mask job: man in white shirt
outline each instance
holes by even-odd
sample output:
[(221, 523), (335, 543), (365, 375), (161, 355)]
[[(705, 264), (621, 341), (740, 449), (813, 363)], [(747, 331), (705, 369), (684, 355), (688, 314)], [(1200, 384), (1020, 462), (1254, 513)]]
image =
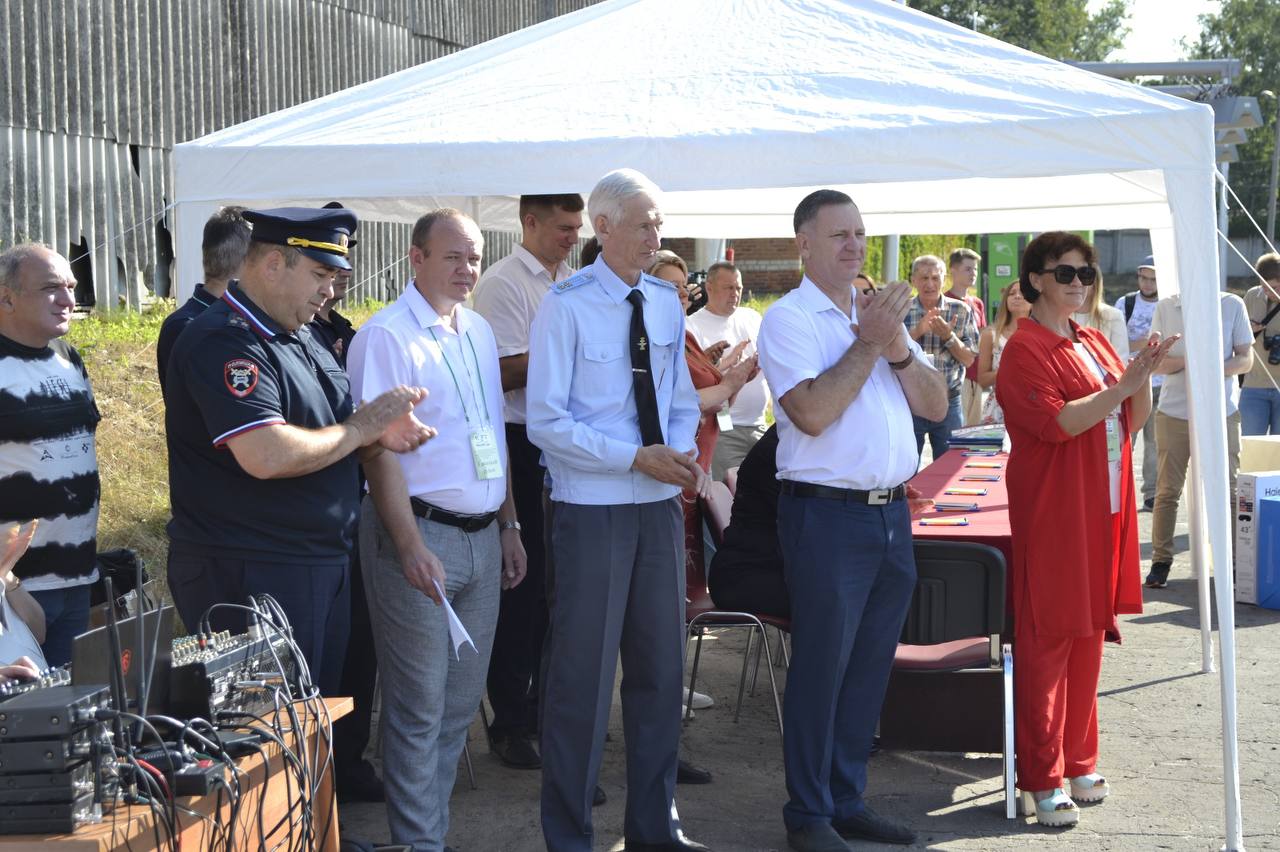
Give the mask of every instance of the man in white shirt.
[(487, 681), (487, 692), (494, 715), (488, 732), (492, 749), (507, 767), (537, 769), (542, 764), (532, 741), (536, 730), (539, 668), (547, 624), (542, 498), (545, 474), (540, 451), (527, 436), (525, 394), (529, 353), (529, 331), (540, 303), (554, 284), (567, 278), (574, 272), (565, 261), (577, 243), (585, 204), (579, 194), (520, 196), (521, 241), (510, 254), (489, 267), (481, 277), (472, 300), (475, 310), (488, 321), (496, 338), (504, 393), (504, 420), (516, 511), (522, 523), (521, 536), (528, 560), (526, 581), (502, 594)]
[(907, 283), (893, 284), (874, 294), (855, 294), (854, 282), (866, 256), (866, 233), (859, 211), (847, 194), (821, 189), (801, 201), (793, 217), (797, 244), (806, 273), (799, 287), (779, 300), (764, 317), (759, 340), (761, 364), (778, 401), (778, 533), (792, 606), (792, 653), (785, 700), (784, 762), (789, 800), (783, 811), (790, 846), (799, 852), (848, 852), (843, 837), (904, 844), (916, 840), (908, 827), (873, 813), (863, 801), (868, 759), (896, 647), (916, 579), (905, 483), (916, 471), (918, 458), (912, 416), (940, 421), (948, 414), (948, 385), (903, 325), (912, 299)]
[[(1159, 300), (1156, 273), (1152, 256), (1147, 256), (1137, 269), (1138, 290), (1127, 293), (1116, 300), (1115, 307), (1124, 314), (1129, 340), (1129, 351), (1134, 353), (1140, 352), (1150, 336), (1152, 320)], [(1158, 437), (1156, 433), (1156, 417), (1149, 417), (1142, 430), (1143, 458), (1141, 494), (1143, 499), (1143, 509), (1153, 510), (1157, 485)], [(1164, 377), (1156, 374), (1152, 379), (1152, 392), (1153, 406), (1158, 407)]]
[[(475, 223), (457, 210), (441, 209), (422, 216), (414, 226), (409, 254), (414, 277), (397, 301), (372, 317), (356, 335), (347, 358), (355, 400), (368, 400), (397, 385), (431, 388), (414, 412), (439, 430), (436, 438), (403, 455), (380, 454), (365, 464), (370, 493), (363, 506), (360, 528), (361, 560), (383, 684), (384, 778), (392, 841), (420, 849), (442, 850), (448, 828), (448, 803), (467, 730), (482, 696), (498, 608), (499, 588), (516, 586), (524, 576), (525, 558), (509, 486), (497, 345), (487, 321), (462, 305), (479, 280), (482, 237)], [(474, 650), (452, 642), (446, 599), (474, 643)]]
[[(761, 323), (761, 315), (755, 310), (739, 305), (743, 290), (741, 273), (731, 262), (719, 261), (708, 268), (706, 281), (707, 305), (687, 318), (687, 326), (704, 349), (723, 341), (730, 349), (743, 341), (748, 344), (742, 355), (747, 358), (755, 353), (755, 343)], [(712, 462), (711, 474), (714, 479), (723, 481), (726, 470), (738, 466), (766, 430), (765, 409), (768, 402), (768, 390), (763, 373), (757, 373), (719, 413), (717, 420), (720, 429)]]
[[(1152, 522), (1152, 564), (1144, 584), (1149, 588), (1165, 588), (1173, 558), (1174, 536), (1178, 504), (1185, 481), (1191, 450), (1185, 343), (1180, 341), (1174, 345), (1158, 370), (1165, 376), (1156, 414), (1156, 445), (1158, 449), (1158, 476)], [(1240, 392), (1237, 376), (1249, 372), (1253, 362), (1253, 337), (1244, 301), (1233, 293), (1220, 293), (1222, 328), (1222, 349), (1230, 495), (1230, 506), (1236, 506), (1235, 493), (1240, 451), (1241, 420), (1238, 408)], [(1158, 301), (1149, 330), (1165, 339), (1185, 331), (1179, 295)]]
[(707, 479), (694, 459), (699, 406), (683, 350), (685, 316), (672, 284), (645, 274), (660, 247), (660, 190), (639, 172), (623, 169), (604, 175), (590, 195), (587, 212), (603, 250), (593, 264), (555, 286), (540, 307), (531, 332), (527, 418), (530, 439), (544, 451), (552, 483), (553, 580), (549, 594), (551, 625), (543, 695), (541, 820), (546, 847), (557, 852), (591, 852), (593, 837), (591, 805), (601, 762), (619, 656), (624, 670), (621, 692), (627, 761), (626, 849), (668, 852), (706, 848), (684, 837), (675, 805), (684, 630), (684, 531), (680, 497), (682, 487), (704, 493)]

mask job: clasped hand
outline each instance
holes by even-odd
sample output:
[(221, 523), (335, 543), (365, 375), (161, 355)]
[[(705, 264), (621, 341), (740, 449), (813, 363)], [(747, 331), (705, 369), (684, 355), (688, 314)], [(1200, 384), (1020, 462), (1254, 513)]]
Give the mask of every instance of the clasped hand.
[(707, 496), (709, 478), (695, 460), (696, 449), (683, 454), (665, 445), (656, 444), (639, 448), (633, 462), (632, 469), (665, 483), (677, 485), (684, 489), (689, 489), (703, 497)]
[(883, 356), (892, 361), (898, 361), (906, 357), (910, 351), (905, 339), (906, 333), (904, 321), (910, 307), (911, 297), (910, 285), (906, 282), (897, 282), (875, 292), (866, 294), (855, 294), (858, 322), (852, 326), (860, 341), (875, 347)]

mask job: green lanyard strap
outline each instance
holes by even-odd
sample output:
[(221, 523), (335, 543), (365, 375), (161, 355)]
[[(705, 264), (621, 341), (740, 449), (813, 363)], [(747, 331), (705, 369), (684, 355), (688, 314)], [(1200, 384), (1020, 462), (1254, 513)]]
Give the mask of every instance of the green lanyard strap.
[[(477, 416), (480, 420), (480, 412), (483, 412), (483, 422), (490, 423), (490, 418), (487, 408), (485, 391), (483, 383), (482, 371), (478, 361), (478, 355), (467, 331), (463, 336), (467, 343), (472, 353), (476, 371), (476, 378), (479, 385), (480, 395), (479, 399), (472, 398), (478, 408)], [(470, 418), (467, 412), (466, 403), (459, 383), (444, 346), (437, 338), (433, 328), (427, 328), (439, 348), (443, 360), (447, 368), (459, 396), (459, 400), (462, 407), (465, 420), (470, 427)], [(465, 353), (462, 364), (465, 368)]]

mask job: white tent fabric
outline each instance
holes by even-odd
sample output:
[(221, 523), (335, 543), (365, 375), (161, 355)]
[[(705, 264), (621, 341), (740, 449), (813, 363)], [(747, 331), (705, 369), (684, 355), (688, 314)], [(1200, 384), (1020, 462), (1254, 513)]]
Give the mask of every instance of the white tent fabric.
[(1219, 323), (1217, 239), (1215, 235), (1213, 118), (1210, 108), (1075, 69), (883, 0), (611, 0), (416, 67), (180, 145), (173, 151), (180, 283), (188, 290), (200, 276), (200, 228), (218, 204), (316, 203), (338, 198), (366, 218), (409, 222), (434, 205), (449, 204), (472, 213), (485, 228), (515, 230), (514, 199), (521, 193), (588, 191), (600, 175), (621, 165), (640, 169), (664, 188), (665, 235), (719, 238), (789, 236), (791, 211), (810, 187), (837, 186), (853, 195), (872, 234), (1034, 231), (1055, 228), (1149, 228), (1164, 294), (1182, 291), (1184, 310), (1206, 321), (1187, 324), (1194, 457), (1201, 476), (1193, 485), (1202, 549), (1216, 571), (1221, 638), (1227, 849), (1242, 848), (1236, 751), (1231, 563)]

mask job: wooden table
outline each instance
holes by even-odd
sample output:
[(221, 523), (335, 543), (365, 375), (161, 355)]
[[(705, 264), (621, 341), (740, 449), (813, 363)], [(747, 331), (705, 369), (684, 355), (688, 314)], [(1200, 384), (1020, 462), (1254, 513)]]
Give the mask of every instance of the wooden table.
[[(87, 852), (150, 849), (155, 845), (156, 814), (146, 805), (120, 805), (104, 811), (102, 822), (81, 827), (71, 834), (0, 836), (1, 852), (46, 852), (68, 850)], [(289, 807), (289, 797), (298, 798), (297, 782), (291, 777), (287, 787), (285, 757), (279, 745), (269, 742), (262, 746), (265, 756), (255, 753), (236, 762), (240, 769), (241, 805), (235, 828), (235, 849), (257, 848), (259, 811), (263, 825), (268, 831), (285, 817)], [(208, 820), (218, 809), (224, 822), (231, 817), (226, 795), (178, 798), (178, 803), (196, 814), (178, 810), (180, 848), (200, 852), (212, 848), (212, 828)], [(333, 786), (333, 772), (331, 763), (311, 803), (318, 849), (335, 852), (339, 849), (338, 815)], [(327, 755), (323, 739), (315, 737), (319, 717), (298, 709), (299, 720), (308, 737), (315, 767), (324, 765)], [(330, 719), (335, 720), (352, 712), (352, 698), (323, 699)], [(288, 835), (288, 819), (280, 829), (267, 837), (268, 849)], [(285, 742), (296, 752), (293, 735), (286, 735)], [(168, 842), (163, 825), (159, 835)]]

